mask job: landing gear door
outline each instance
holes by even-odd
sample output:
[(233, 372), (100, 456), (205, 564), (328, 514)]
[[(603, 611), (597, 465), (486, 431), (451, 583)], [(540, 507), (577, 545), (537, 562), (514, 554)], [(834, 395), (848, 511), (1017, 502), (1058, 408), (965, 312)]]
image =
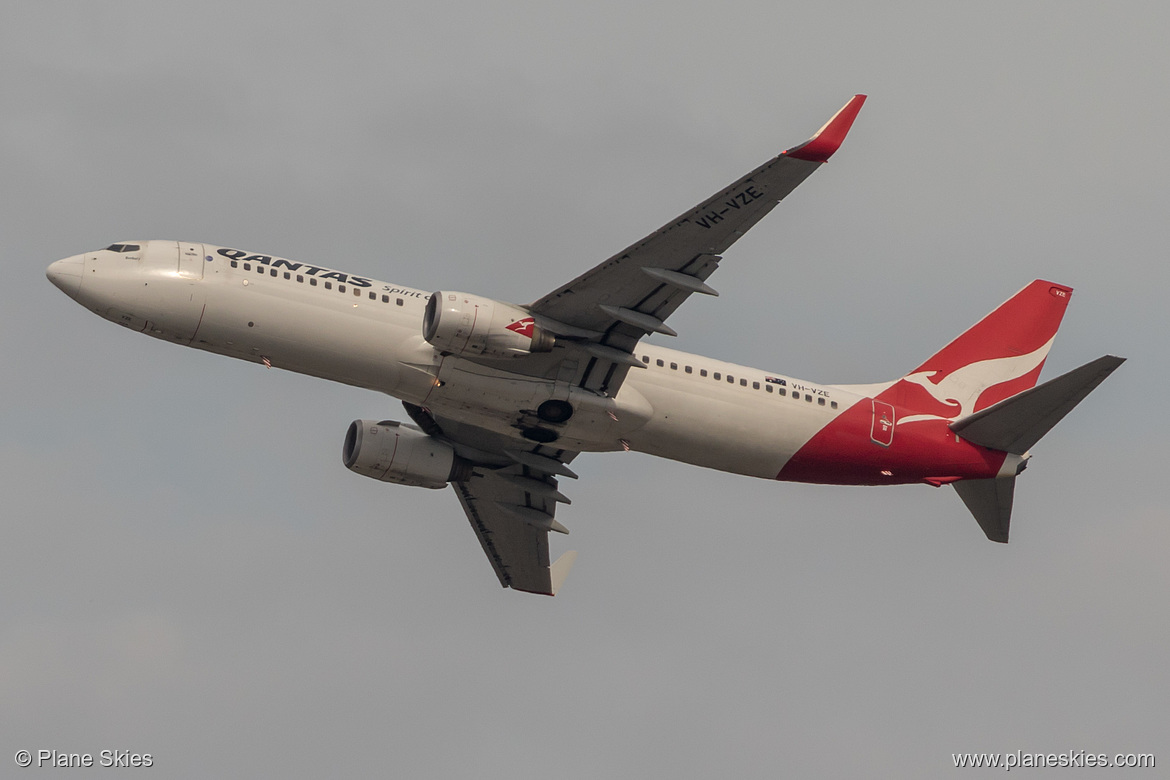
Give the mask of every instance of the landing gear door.
[(204, 249), (203, 244), (183, 242), (178, 242), (178, 272), (180, 277), (192, 280), (199, 280), (203, 278), (204, 264)]
[(871, 434), (871, 441), (883, 447), (889, 447), (892, 443), (896, 419), (894, 407), (887, 403), (872, 399), (873, 415)]

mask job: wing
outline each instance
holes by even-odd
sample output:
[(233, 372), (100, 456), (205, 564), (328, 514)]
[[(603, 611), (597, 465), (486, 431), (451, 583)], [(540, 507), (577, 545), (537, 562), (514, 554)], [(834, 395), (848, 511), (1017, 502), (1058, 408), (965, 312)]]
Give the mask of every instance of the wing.
[(577, 555), (569, 550), (550, 565), (549, 532), (569, 533), (555, 518), (556, 504), (570, 502), (558, 489), (557, 476), (577, 477), (566, 465), (577, 453), (529, 443), (525, 445), (478, 427), (432, 415), (427, 409), (404, 403), (407, 413), (427, 433), (450, 442), (461, 458), (473, 464), (469, 478), (451, 484), (480, 543), (502, 586), (537, 594), (556, 595)]
[[(676, 335), (664, 322), (692, 293), (718, 294), (705, 283), (720, 261), (720, 255), (838, 149), (866, 98), (858, 94), (807, 142), (782, 153), (665, 226), (528, 307), (538, 327), (556, 335), (558, 350), (506, 361), (509, 371), (578, 385), (601, 394), (615, 395), (630, 367), (645, 367), (631, 354), (639, 339), (652, 332)], [(555, 518), (557, 504), (569, 502), (558, 490), (557, 476), (576, 477), (566, 465), (577, 453), (497, 434), (476, 426), (437, 416), (420, 407), (404, 403), (410, 416), (425, 432), (452, 443), (460, 457), (472, 464), (470, 476), (451, 484), (502, 586), (554, 596), (577, 555), (569, 551), (550, 565), (549, 532), (569, 533)], [(492, 364), (493, 359), (475, 358), (471, 361)]]
[(808, 141), (777, 156), (635, 244), (529, 306), (539, 325), (559, 335), (575, 338), (589, 356), (578, 376), (580, 386), (614, 395), (629, 367), (636, 363), (630, 356), (639, 339), (652, 332), (676, 335), (664, 322), (692, 293), (718, 294), (704, 282), (716, 270), (722, 253), (837, 151), (866, 98), (857, 94)]
[(469, 481), (452, 483), (467, 516), (502, 586), (528, 592), (552, 596), (558, 592), (577, 554), (569, 550), (550, 566), (549, 530), (567, 531), (554, 518), (555, 500), (542, 496), (543, 492), (557, 490), (538, 475), (527, 473), (528, 467), (519, 465), (503, 470), (475, 470)]

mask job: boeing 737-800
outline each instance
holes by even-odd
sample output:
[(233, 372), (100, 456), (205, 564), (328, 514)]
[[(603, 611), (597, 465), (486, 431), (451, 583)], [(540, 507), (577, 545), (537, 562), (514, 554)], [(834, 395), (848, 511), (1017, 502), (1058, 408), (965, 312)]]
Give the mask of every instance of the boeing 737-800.
[(128, 241), (54, 262), (46, 275), (62, 291), (103, 318), (166, 341), (386, 393), (401, 400), (412, 422), (355, 420), (344, 437), (343, 458), (348, 469), (381, 481), (432, 488), (452, 486), (502, 586), (553, 596), (576, 558), (570, 551), (550, 565), (549, 531), (568, 532), (554, 514), (565, 498), (558, 477), (575, 477), (568, 464), (581, 452), (635, 451), (759, 478), (845, 485), (952, 484), (990, 540), (1007, 542), (1014, 486), (1034, 444), (1123, 361), (1107, 355), (1037, 387), (1039, 375), (1070, 298), (1071, 287), (1036, 280), (904, 377), (877, 385), (827, 385), (641, 343), (649, 333), (676, 335), (665, 321), (691, 294), (717, 295), (707, 282), (732, 244), (837, 151), (866, 98), (858, 94), (806, 143), (785, 151), (630, 247), (529, 305), (518, 305), (455, 291), (428, 292), (320, 266), (234, 248), (174, 241)]

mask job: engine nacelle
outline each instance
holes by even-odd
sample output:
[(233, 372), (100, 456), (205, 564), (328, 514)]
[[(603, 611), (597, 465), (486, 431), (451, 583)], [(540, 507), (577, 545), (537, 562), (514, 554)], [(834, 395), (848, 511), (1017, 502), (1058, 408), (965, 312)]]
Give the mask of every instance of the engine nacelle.
[(431, 295), (426, 308), (423, 321), (423, 335), (428, 342), (443, 352), (464, 356), (478, 356), (504, 358), (519, 357), (527, 354), (552, 351), (555, 341), (553, 335), (536, 327), (534, 319), (529, 313), (516, 306), (465, 293), (438, 291)]
[(445, 487), (450, 481), (465, 479), (469, 476), (470, 464), (457, 456), (450, 445), (433, 438), (417, 429), (395, 421), (354, 420), (348, 429), (343, 447), (343, 460), (347, 468), (359, 474), (386, 482), (437, 489)]

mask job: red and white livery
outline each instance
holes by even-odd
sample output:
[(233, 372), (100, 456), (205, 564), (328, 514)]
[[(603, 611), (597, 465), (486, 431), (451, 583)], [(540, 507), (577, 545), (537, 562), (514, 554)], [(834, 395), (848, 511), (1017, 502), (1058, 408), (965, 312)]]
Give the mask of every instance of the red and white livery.
[(155, 337), (200, 349), (383, 392), (401, 399), (411, 422), (354, 420), (343, 441), (343, 460), (352, 471), (383, 481), (432, 488), (452, 486), (502, 586), (555, 595), (576, 555), (570, 551), (551, 563), (548, 532), (568, 533), (556, 515), (557, 503), (569, 503), (558, 480), (575, 476), (568, 464), (581, 452), (639, 451), (719, 470), (769, 479), (845, 485), (952, 484), (990, 540), (1007, 542), (1014, 486), (1034, 444), (1123, 361), (1105, 356), (1045, 383), (1036, 384), (1073, 291), (1058, 283), (1035, 280), (915, 369), (895, 381), (866, 385), (826, 385), (643, 343), (648, 333), (677, 334), (665, 321), (692, 294), (718, 295), (707, 283), (730, 246), (838, 150), (866, 98), (858, 94), (807, 142), (780, 154), (643, 239), (533, 303), (519, 305), (454, 291), (427, 292), (319, 266), (228, 247), (173, 241), (131, 241), (57, 261), (46, 274), (65, 293), (106, 319)]

